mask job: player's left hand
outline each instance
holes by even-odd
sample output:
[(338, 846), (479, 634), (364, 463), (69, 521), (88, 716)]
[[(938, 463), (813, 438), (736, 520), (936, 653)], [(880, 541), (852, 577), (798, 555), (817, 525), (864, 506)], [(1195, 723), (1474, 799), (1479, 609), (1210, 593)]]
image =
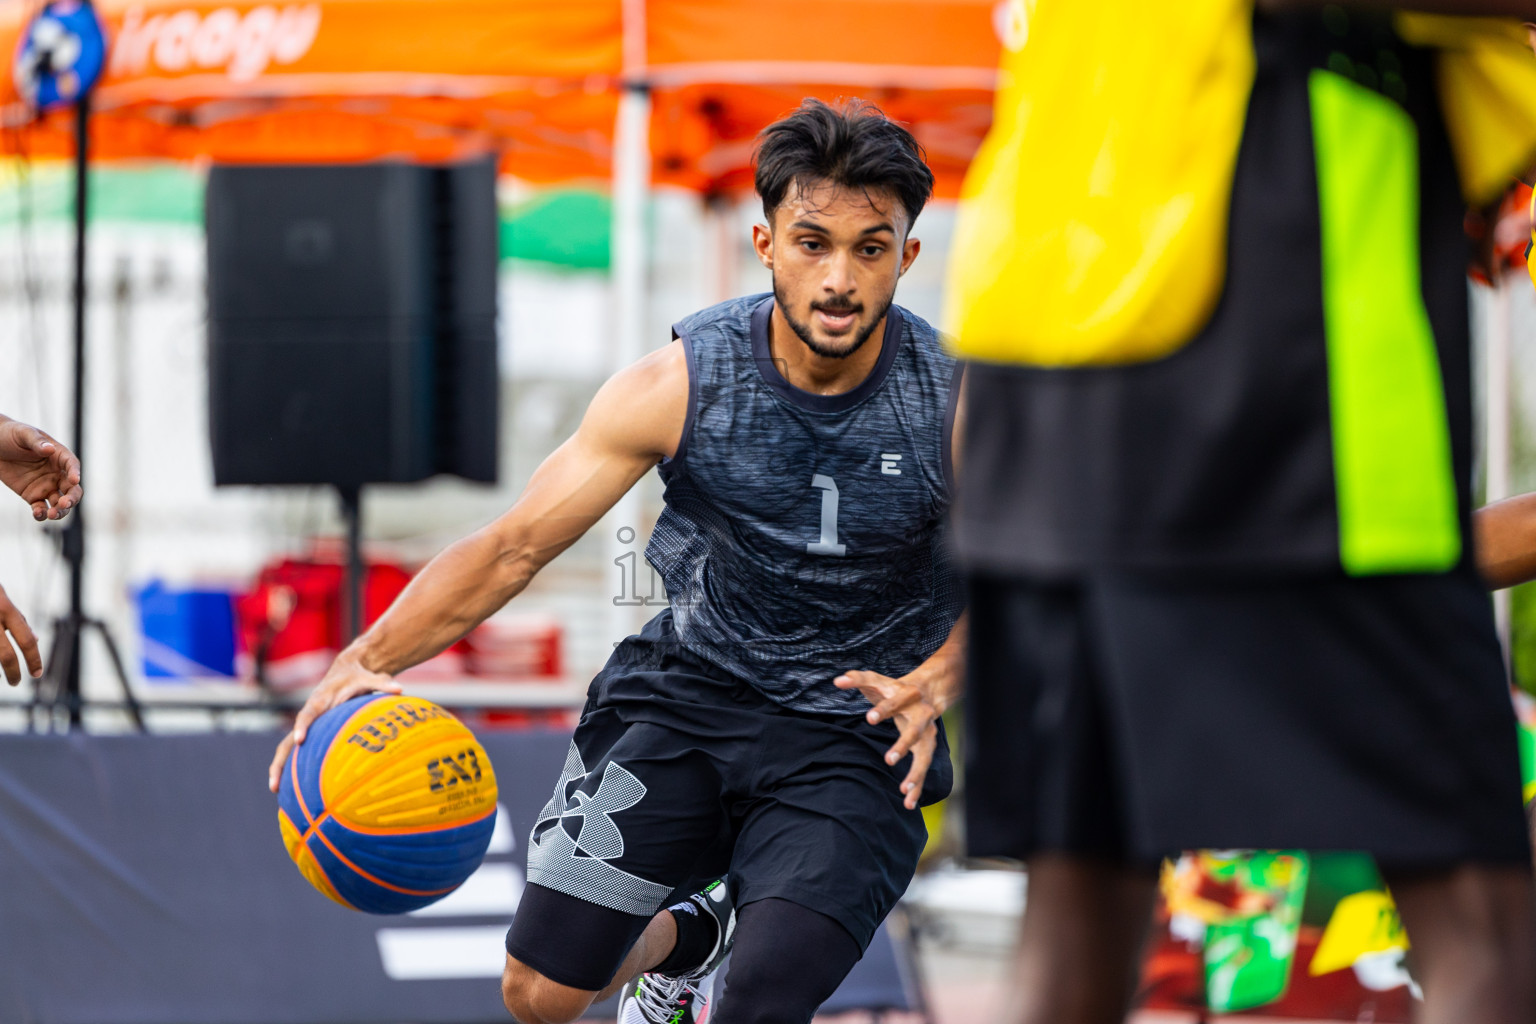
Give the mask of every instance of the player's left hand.
[(63, 519), (82, 498), (79, 461), (67, 447), (37, 428), (0, 416), (0, 482), (19, 495), (31, 506), (34, 519), (38, 521)]
[(889, 719), (897, 726), (900, 736), (885, 755), (886, 762), (893, 766), (910, 752), (913, 762), (900, 787), (907, 809), (917, 809), (926, 775), (935, 754), (937, 743), (937, 720), (943, 711), (924, 687), (906, 677), (897, 679), (869, 671), (857, 670), (845, 673), (834, 680), (834, 685), (841, 689), (858, 689), (874, 706), (865, 716), (872, 725)]

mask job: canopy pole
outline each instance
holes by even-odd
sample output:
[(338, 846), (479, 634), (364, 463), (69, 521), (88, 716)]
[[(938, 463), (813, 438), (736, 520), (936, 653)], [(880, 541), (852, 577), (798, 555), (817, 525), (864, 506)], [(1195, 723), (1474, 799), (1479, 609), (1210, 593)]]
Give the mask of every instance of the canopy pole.
[(710, 243), (708, 292), (713, 302), (724, 302), (737, 296), (739, 226), (738, 205), (730, 195), (718, 194), (704, 198), (706, 230)]
[[(648, 350), (646, 289), (648, 254), (646, 220), (650, 181), (650, 92), (645, 76), (645, 0), (624, 0), (624, 83), (616, 120), (613, 162), (611, 251), (612, 321), (611, 373), (638, 361)], [(650, 589), (640, 549), (643, 541), (641, 484), (637, 484), (615, 505), (608, 519), (607, 549), (613, 590), (607, 632), (614, 643), (639, 630), (645, 616), (660, 609), (645, 607)]]
[[(1506, 277), (1496, 274), (1492, 278), (1486, 337), (1485, 366), (1485, 504), (1508, 497), (1510, 493), (1511, 443), (1511, 406), (1509, 385), (1512, 351), (1511, 294)], [(1497, 628), (1508, 664), (1510, 660), (1511, 620), (1510, 591), (1505, 589), (1494, 592), (1494, 604)]]

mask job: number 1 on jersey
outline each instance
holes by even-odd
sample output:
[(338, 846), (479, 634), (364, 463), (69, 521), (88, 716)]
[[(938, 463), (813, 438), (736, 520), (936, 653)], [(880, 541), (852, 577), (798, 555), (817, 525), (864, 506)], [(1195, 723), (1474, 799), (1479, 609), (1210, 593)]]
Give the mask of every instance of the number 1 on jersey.
[(820, 540), (807, 544), (807, 553), (822, 555), (844, 556), (846, 552), (845, 545), (838, 543), (838, 530), (837, 525), (839, 494), (836, 484), (830, 476), (815, 474), (812, 479), (812, 487), (822, 490), (821, 503)]

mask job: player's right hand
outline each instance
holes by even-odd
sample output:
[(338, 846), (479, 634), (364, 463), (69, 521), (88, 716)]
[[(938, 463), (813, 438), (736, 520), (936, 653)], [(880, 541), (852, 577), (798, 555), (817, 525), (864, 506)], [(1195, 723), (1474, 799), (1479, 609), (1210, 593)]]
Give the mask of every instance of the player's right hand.
[(291, 750), (303, 741), (309, 727), (318, 716), (354, 697), (371, 692), (402, 693), (401, 687), (390, 675), (371, 671), (363, 667), (355, 654), (344, 650), (336, 659), (318, 686), (314, 689), (297, 715), (293, 729), (279, 743), (269, 770), (269, 790), (278, 793), (281, 775)]
[(20, 662), (12, 645), (19, 650), (33, 678), (42, 676), (43, 666), (36, 638), (24, 617), (6, 595), (4, 589), (0, 587), (0, 665), (9, 684), (16, 687), (21, 680)]

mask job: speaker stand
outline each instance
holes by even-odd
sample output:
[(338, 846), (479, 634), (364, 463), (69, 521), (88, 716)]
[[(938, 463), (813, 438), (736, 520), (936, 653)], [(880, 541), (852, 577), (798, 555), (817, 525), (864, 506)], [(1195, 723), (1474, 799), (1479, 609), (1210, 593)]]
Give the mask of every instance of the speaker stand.
[(346, 525), (346, 575), (344, 593), (345, 622), (346, 630), (344, 641), (349, 643), (361, 634), (363, 625), (363, 591), (364, 569), (361, 547), (361, 484), (338, 484), (337, 488), (341, 501), (343, 518)]
[[(131, 688), (117, 646), (106, 622), (83, 614), (83, 589), (85, 538), (83, 512), (78, 506), (63, 531), (62, 548), (70, 573), (70, 604), (68, 614), (57, 619), (43, 679), (37, 685), (35, 703), (48, 709), (51, 729), (55, 710), (62, 703), (67, 710), (69, 730), (82, 727), (82, 641), (85, 630), (94, 629), (103, 638), (119, 682), (130, 719), (140, 732), (146, 731), (139, 703)], [(73, 295), (73, 452), (84, 463), (84, 429), (87, 214), (91, 94), (88, 89), (79, 96), (75, 106), (75, 181)]]

